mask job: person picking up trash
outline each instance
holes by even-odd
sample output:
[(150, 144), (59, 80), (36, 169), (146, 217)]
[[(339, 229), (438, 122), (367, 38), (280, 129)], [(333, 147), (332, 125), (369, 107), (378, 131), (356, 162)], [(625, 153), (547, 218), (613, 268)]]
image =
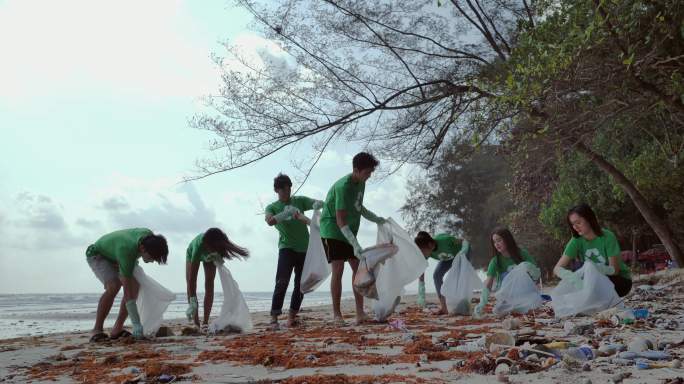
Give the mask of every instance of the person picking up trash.
[(504, 277), (518, 265), (523, 265), (532, 280), (537, 280), (540, 276), (540, 270), (537, 266), (534, 258), (530, 256), (526, 249), (519, 248), (511, 232), (506, 228), (501, 227), (494, 230), (490, 238), (492, 258), (489, 264), (486, 272), (487, 276), (481, 295), (479, 304), (475, 307), (474, 315), (479, 318), (483, 313), (491, 292), (501, 287)]
[(278, 196), (278, 200), (268, 205), (265, 210), (265, 221), (270, 226), (275, 226), (279, 234), (278, 246), (279, 248), (277, 269), (271, 309), (271, 328), (278, 329), (278, 317), (282, 312), (283, 304), (293, 269), (295, 274), (294, 288), (291, 296), (287, 327), (295, 326), (297, 322), (296, 317), (304, 297), (300, 289), (300, 285), (305, 258), (309, 240), (309, 232), (307, 228), (308, 220), (301, 212), (320, 208), (324, 205), (322, 201), (303, 196), (291, 196), (292, 183), (289, 177), (283, 174), (279, 174), (275, 177), (273, 187)]
[(203, 266), (205, 278), (205, 292), (203, 304), (203, 316), (202, 329), (206, 331), (213, 304), (214, 294), (214, 282), (217, 268), (215, 262), (222, 264), (224, 259), (243, 258), (249, 257), (249, 251), (231, 242), (223, 231), (218, 228), (210, 228), (206, 232), (198, 234), (189, 244), (186, 253), (186, 282), (188, 302), (186, 313), (188, 320), (194, 322), (195, 326), (200, 327), (198, 311), (197, 288), (197, 280), (200, 262)]
[[(440, 293), (443, 282), (444, 276), (452, 266), (453, 260), (462, 248), (463, 240), (448, 234), (439, 234), (432, 238), (428, 232), (420, 231), (417, 235), (414, 241), (423, 254), (425, 258), (432, 258), (439, 261), (433, 275), (433, 279), (437, 294), (438, 294), (440, 303), (440, 309), (434, 314), (439, 315), (449, 314), (448, 313), (445, 297)], [(425, 300), (424, 295), (425, 290), (424, 285), (424, 274), (419, 277), (419, 304)], [(466, 253), (466, 257), (470, 256)]]
[[(332, 265), (331, 290), (334, 322), (340, 324), (345, 324), (340, 309), (340, 304), (342, 289), (342, 278), (345, 262), (349, 263), (353, 271), (352, 282), (356, 274), (361, 257), (362, 249), (356, 237), (359, 229), (361, 216), (374, 223), (383, 224), (385, 219), (376, 215), (363, 206), (363, 200), (366, 182), (375, 170), (379, 163), (377, 159), (368, 153), (360, 152), (352, 160), (352, 173), (345, 176), (335, 182), (328, 192), (322, 210), (320, 222), (320, 232), (328, 262)], [(364, 297), (354, 289), (354, 295), (356, 307), (356, 324), (369, 320), (364, 311)]]
[[(138, 258), (142, 258), (145, 263), (154, 262), (161, 264), (166, 264), (168, 253), (168, 247), (165, 237), (157, 235), (147, 228), (134, 228), (120, 230), (104, 235), (86, 249), (87, 262), (98, 279), (103, 283), (105, 291), (98, 302), (95, 324), (90, 341), (97, 342), (132, 335), (122, 327), (129, 316), (133, 327), (132, 337), (143, 338), (143, 328), (136, 303), (140, 286), (133, 276), (133, 271), (137, 264)], [(104, 322), (121, 287), (123, 287), (124, 293), (117, 318), (109, 336), (103, 332)]]
[(554, 268), (554, 274), (563, 280), (567, 280), (574, 284), (577, 289), (582, 288), (582, 281), (577, 274), (565, 268), (574, 260), (578, 259), (584, 262), (593, 262), (599, 272), (607, 276), (613, 284), (618, 295), (622, 297), (628, 294), (632, 286), (631, 272), (620, 256), (620, 247), (616, 237), (610, 230), (600, 227), (596, 215), (588, 204), (581, 204), (570, 209), (567, 214), (567, 221), (572, 237), (567, 244), (561, 257)]

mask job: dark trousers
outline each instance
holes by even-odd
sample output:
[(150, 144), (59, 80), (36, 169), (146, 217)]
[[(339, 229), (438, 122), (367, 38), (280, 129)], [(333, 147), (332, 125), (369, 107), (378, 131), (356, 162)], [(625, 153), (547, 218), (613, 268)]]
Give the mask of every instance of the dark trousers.
[(613, 283), (616, 291), (619, 297), (623, 297), (629, 293), (632, 287), (632, 280), (623, 277), (619, 275), (613, 275), (608, 277)]
[(441, 286), (443, 285), (443, 281), (444, 275), (448, 272), (452, 265), (454, 258), (449, 260), (445, 260), (439, 261), (433, 273), (433, 279), (436, 290), (439, 296), (441, 296)]
[(283, 248), (279, 250), (279, 254), (274, 292), (272, 300), (271, 315), (276, 316), (281, 314), (284, 300), (293, 269), (295, 273), (294, 289), (290, 301), (290, 313), (298, 313), (304, 296), (300, 290), (300, 282), (306, 254), (302, 252), (297, 252), (289, 248)]

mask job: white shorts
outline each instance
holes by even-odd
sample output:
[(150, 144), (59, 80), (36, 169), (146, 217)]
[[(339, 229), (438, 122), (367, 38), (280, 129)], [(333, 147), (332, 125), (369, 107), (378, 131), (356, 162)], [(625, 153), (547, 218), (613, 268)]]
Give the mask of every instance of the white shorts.
[(98, 279), (105, 285), (108, 281), (114, 280), (118, 281), (119, 279), (118, 266), (100, 255), (94, 255), (87, 258), (88, 263)]

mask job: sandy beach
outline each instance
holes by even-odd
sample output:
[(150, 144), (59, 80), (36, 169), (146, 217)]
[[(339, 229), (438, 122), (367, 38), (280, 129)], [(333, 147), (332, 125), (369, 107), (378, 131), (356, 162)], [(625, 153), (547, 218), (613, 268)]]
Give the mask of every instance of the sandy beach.
[[(0, 340), (0, 383), (44, 382), (75, 383), (93, 382), (114, 383), (198, 382), (215, 383), (279, 382), (284, 383), (443, 383), (456, 381), (467, 383), (507, 382), (528, 383), (601, 383), (612, 382), (637, 383), (676, 383), (684, 377), (684, 369), (670, 367), (639, 369), (631, 362), (611, 356), (598, 357), (587, 362), (545, 356), (542, 345), (562, 341), (598, 346), (607, 342), (627, 345), (639, 334), (654, 342), (653, 348), (665, 349), (674, 360), (684, 358), (684, 285), (681, 273), (670, 272), (638, 281), (625, 302), (629, 308), (649, 308), (649, 318), (630, 324), (615, 324), (599, 315), (571, 319), (575, 323), (593, 323), (583, 334), (567, 334), (565, 320), (555, 320), (548, 305), (524, 316), (497, 318), (491, 315), (491, 303), (483, 320), (460, 316), (435, 316), (429, 312), (436, 307), (436, 297), (428, 295), (428, 309), (416, 307), (414, 296), (405, 296), (389, 322), (353, 325), (353, 302), (348, 300), (342, 304), (348, 325), (332, 326), (329, 306), (306, 308), (301, 314), (302, 324), (294, 329), (269, 330), (267, 312), (253, 313), (254, 331), (248, 334), (194, 335), (184, 320), (175, 320), (166, 324), (175, 335), (142, 341), (123, 340), (91, 344), (88, 332), (60, 334)], [(483, 338), (491, 342), (493, 335), (503, 332), (515, 337), (515, 344), (542, 351), (537, 353), (506, 350), (496, 346), (465, 351), (463, 345)], [(508, 365), (507, 372), (496, 374), (497, 363)], [(520, 324), (510, 329), (511, 319)]]

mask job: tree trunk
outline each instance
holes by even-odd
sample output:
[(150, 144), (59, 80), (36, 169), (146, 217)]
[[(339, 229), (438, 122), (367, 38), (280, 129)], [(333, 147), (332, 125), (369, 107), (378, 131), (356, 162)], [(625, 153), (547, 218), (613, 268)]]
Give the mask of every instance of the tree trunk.
[(651, 227), (665, 247), (672, 259), (675, 260), (680, 268), (684, 267), (684, 258), (681, 250), (675, 241), (668, 225), (665, 221), (655, 213), (646, 199), (631, 181), (620, 171), (604, 158), (582, 143), (576, 145), (577, 150), (588, 158), (602, 170), (611, 176), (616, 183), (629, 195), (632, 201), (650, 227)]

